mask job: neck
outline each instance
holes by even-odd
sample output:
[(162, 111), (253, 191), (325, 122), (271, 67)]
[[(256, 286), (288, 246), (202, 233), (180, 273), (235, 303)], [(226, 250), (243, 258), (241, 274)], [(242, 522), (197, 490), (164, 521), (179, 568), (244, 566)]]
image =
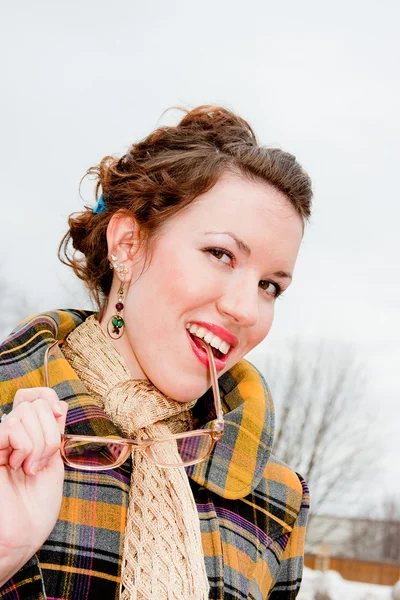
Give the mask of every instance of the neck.
[(149, 380), (142, 369), (133, 350), (126, 332), (118, 339), (114, 339), (108, 336), (107, 329), (107, 325), (109, 321), (115, 313), (115, 309), (109, 303), (100, 314), (99, 317), (99, 321), (100, 325), (114, 347), (122, 356), (131, 374), (133, 379), (142, 380)]

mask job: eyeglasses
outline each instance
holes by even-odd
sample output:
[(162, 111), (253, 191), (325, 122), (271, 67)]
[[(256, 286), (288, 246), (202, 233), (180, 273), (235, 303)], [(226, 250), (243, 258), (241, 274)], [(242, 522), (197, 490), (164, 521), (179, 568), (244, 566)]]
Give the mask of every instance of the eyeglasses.
[[(61, 439), (60, 451), (62, 459), (67, 466), (80, 470), (91, 471), (102, 471), (116, 468), (122, 465), (129, 457), (132, 450), (143, 452), (156, 465), (164, 468), (185, 467), (197, 464), (207, 459), (212, 452), (217, 441), (223, 436), (224, 424), (214, 357), (210, 346), (202, 340), (198, 340), (207, 352), (215, 407), (217, 418), (207, 424), (207, 429), (193, 430), (169, 436), (136, 440), (111, 436), (107, 437), (62, 434)], [(46, 349), (44, 360), (45, 385), (49, 388), (49, 358), (58, 346), (57, 341)]]

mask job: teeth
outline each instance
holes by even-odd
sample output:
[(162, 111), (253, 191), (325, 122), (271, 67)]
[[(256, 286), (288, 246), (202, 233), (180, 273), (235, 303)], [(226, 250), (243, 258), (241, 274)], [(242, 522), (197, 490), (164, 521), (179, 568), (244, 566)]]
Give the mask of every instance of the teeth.
[(212, 333), (205, 328), (197, 325), (188, 323), (186, 326), (190, 333), (210, 344), (213, 347), (219, 350), (222, 354), (227, 354), (230, 348), (230, 344), (222, 340), (217, 336)]
[(225, 354), (229, 351), (230, 347), (230, 345), (226, 342), (222, 342), (222, 343), (219, 348), (219, 351), (224, 354)]
[(214, 336), (210, 341), (210, 345), (217, 349), (219, 349), (219, 347), (222, 343), (222, 341), (218, 336)]

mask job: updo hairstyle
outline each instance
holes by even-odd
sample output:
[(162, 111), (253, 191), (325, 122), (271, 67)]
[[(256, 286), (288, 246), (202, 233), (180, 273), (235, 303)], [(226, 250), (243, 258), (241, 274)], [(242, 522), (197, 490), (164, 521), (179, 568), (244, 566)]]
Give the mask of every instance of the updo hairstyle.
[(312, 194), (310, 178), (292, 155), (279, 149), (259, 146), (252, 130), (247, 122), (227, 109), (215, 106), (202, 106), (186, 112), (178, 125), (158, 128), (143, 140), (130, 146), (127, 152), (120, 158), (109, 156), (104, 157), (98, 166), (91, 167), (86, 174), (96, 176), (96, 197), (102, 193), (106, 209), (99, 214), (94, 214), (92, 208), (86, 206), (84, 211), (70, 215), (68, 231), (60, 243), (59, 257), (62, 262), (72, 268), (77, 276), (84, 281), (96, 303), (101, 308), (110, 291), (113, 274), (109, 266), (106, 232), (109, 221), (116, 212), (123, 210), (134, 217), (140, 228), (140, 242), (147, 248), (150, 241), (163, 224), (199, 196), (213, 187), (223, 172), (230, 171), (242, 174), (249, 178), (264, 181), (284, 193), (305, 222), (310, 215)]

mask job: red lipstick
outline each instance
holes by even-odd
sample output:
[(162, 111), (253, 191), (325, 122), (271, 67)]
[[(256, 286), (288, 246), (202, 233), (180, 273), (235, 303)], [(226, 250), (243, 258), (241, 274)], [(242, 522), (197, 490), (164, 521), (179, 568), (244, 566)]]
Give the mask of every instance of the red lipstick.
[(190, 325), (194, 324), (205, 328), (219, 337), (223, 341), (227, 342), (231, 347), (235, 348), (238, 344), (238, 338), (233, 334), (228, 331), (228, 330), (221, 326), (216, 325), (212, 323), (194, 320), (195, 321), (190, 321)]
[[(190, 345), (194, 353), (200, 362), (209, 369), (209, 363), (207, 353), (201, 345), (196, 343), (196, 337), (194, 336), (192, 337), (188, 330), (186, 330), (187, 336), (189, 340)], [(223, 358), (218, 358), (214, 356), (214, 360), (217, 371), (222, 371), (226, 366), (229, 352), (225, 355), (223, 355)]]

